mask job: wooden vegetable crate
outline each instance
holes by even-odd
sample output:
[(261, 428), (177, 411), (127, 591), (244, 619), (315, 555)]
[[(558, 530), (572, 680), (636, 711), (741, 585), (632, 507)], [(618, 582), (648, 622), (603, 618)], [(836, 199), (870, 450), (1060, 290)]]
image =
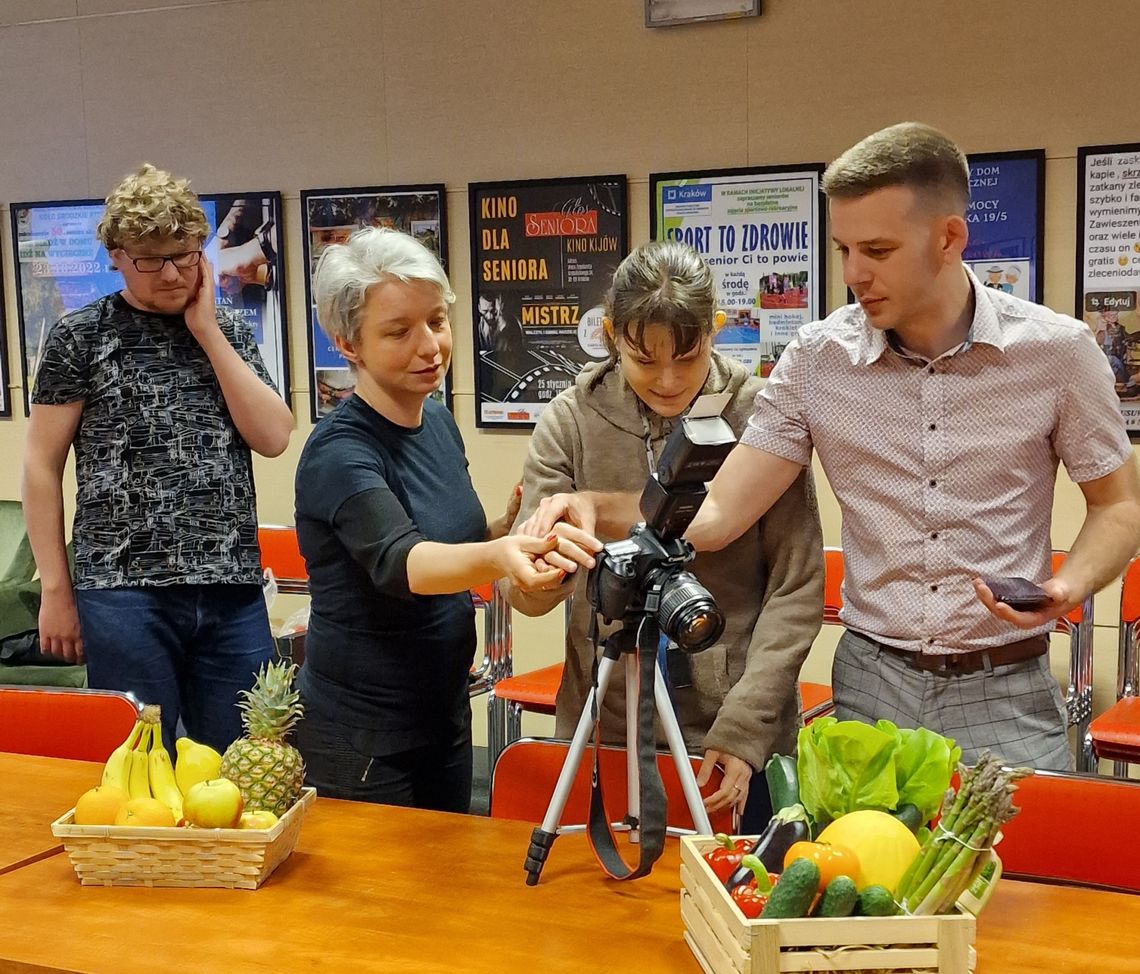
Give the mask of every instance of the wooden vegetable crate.
[(717, 845), (711, 836), (686, 836), (681, 838), (681, 909), (685, 939), (706, 974), (777, 974), (783, 972), (869, 971), (944, 974), (967, 974), (975, 969), (975, 918), (967, 913), (932, 916), (864, 917), (745, 920), (701, 854)]
[(82, 885), (256, 889), (289, 856), (295, 846), (306, 809), (316, 798), (315, 788), (303, 788), (301, 797), (269, 830), (75, 826), (73, 808), (52, 824), (52, 833), (61, 839)]

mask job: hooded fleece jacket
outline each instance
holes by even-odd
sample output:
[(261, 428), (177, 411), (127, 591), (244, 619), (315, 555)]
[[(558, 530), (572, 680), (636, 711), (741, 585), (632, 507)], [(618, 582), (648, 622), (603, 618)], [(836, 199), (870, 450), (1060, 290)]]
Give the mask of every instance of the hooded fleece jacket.
[[(727, 622), (720, 642), (691, 657), (692, 687), (673, 689), (674, 707), (689, 751), (700, 753), (712, 749), (740, 757), (758, 771), (772, 753), (792, 754), (799, 725), (798, 675), (821, 624), (823, 595), (822, 537), (811, 471), (807, 468), (761, 520), (721, 552), (701, 552), (689, 567), (714, 597)], [(640, 493), (649, 474), (645, 445), (645, 415), (655, 464), (675, 423), (644, 408), (617, 366), (604, 363), (585, 367), (573, 386), (556, 397), (544, 410), (534, 432), (524, 469), (521, 508), (515, 524), (523, 523), (546, 495), (584, 490)], [(588, 633), (592, 610), (586, 595), (586, 571), (575, 572), (558, 591), (527, 593), (512, 589), (512, 604), (526, 615), (541, 615), (574, 593), (566, 645), (566, 663), (556, 702), (556, 736), (571, 738), (591, 685), (594, 650)], [(732, 393), (723, 415), (739, 438), (763, 382), (714, 350), (703, 393)], [(602, 707), (603, 740), (625, 742), (625, 668), (616, 667)], [(614, 627), (601, 626), (603, 638)]]

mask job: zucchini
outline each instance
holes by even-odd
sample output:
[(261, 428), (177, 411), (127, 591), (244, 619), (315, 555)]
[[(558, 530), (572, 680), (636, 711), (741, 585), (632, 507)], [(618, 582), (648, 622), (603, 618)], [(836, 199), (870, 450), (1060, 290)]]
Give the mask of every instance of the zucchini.
[(924, 824), (921, 818), (921, 813), (915, 805), (907, 803), (900, 806), (896, 809), (890, 812), (891, 816), (904, 823), (912, 833), (916, 833)]
[(792, 757), (774, 754), (765, 765), (765, 776), (774, 813), (800, 802), (796, 760)]
[(774, 887), (765, 906), (760, 915), (761, 919), (780, 919), (801, 918), (806, 916), (818, 889), (821, 874), (815, 863), (805, 857), (793, 861), (783, 872)]
[(897, 915), (899, 910), (892, 893), (885, 887), (881, 885), (871, 885), (860, 891), (858, 895), (856, 910), (857, 915), (880, 917)]
[(846, 917), (851, 915), (855, 908), (858, 900), (858, 891), (854, 881), (849, 877), (841, 874), (832, 879), (825, 889), (816, 908), (811, 916), (826, 917)]

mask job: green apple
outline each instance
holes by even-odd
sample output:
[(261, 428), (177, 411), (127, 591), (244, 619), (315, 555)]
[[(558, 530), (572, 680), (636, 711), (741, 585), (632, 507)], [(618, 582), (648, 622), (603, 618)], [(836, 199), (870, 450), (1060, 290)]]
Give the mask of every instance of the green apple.
[(273, 827), (278, 820), (277, 814), (269, 810), (258, 810), (256, 811), (246, 811), (241, 814), (238, 827), (242, 829), (259, 830), (267, 830)]
[(240, 791), (234, 783), (224, 778), (216, 778), (200, 782), (192, 786), (186, 794), (183, 801), (183, 816), (189, 824), (201, 828), (236, 828), (240, 820), (244, 804)]

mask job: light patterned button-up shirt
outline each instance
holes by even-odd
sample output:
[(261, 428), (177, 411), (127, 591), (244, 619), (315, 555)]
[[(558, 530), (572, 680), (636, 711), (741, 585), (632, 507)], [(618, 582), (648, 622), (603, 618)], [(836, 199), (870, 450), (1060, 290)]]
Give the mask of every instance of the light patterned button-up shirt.
[(995, 290), (983, 288), (971, 273), (977, 309), (966, 342), (932, 362), (906, 351), (870, 325), (859, 305), (849, 305), (803, 328), (781, 356), (740, 442), (807, 466), (814, 446), (841, 508), (845, 575), (841, 618), (848, 627), (902, 649), (935, 653), (982, 650), (1031, 635), (991, 615), (973, 592), (973, 576), (1022, 576), (1038, 582), (1051, 576), (1050, 520), (1059, 459), (1074, 482), (1090, 481), (1113, 472), (1132, 456), (1108, 363), (1084, 323)]

